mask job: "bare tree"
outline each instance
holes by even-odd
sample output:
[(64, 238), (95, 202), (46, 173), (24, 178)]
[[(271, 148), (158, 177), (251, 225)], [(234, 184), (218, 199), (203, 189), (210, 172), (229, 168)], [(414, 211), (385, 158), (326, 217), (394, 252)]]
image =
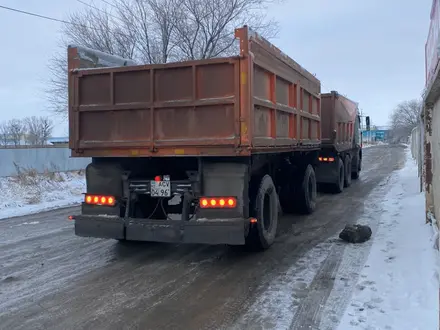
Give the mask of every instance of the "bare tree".
[(45, 117), (40, 117), (32, 116), (34, 117), (29, 117), (24, 120), (26, 127), (26, 142), (31, 145), (45, 145), (52, 132), (53, 128), (53, 123), (49, 118)]
[(399, 140), (403, 138), (406, 138), (410, 135), (413, 128), (416, 127), (419, 121), (419, 117), (422, 106), (422, 100), (413, 99), (415, 100), (406, 101), (399, 103), (393, 111), (390, 117), (392, 134), (395, 139)]
[(235, 49), (233, 48), (235, 39), (231, 31), (238, 26), (247, 25), (269, 39), (274, 37), (278, 31), (278, 24), (272, 20), (268, 20), (265, 14), (265, 10), (270, 1), (258, 0), (215, 0), (211, 1), (197, 0), (184, 0), (179, 3), (175, 26), (176, 33), (174, 34), (178, 51), (183, 59), (202, 59), (234, 54)]
[(19, 119), (12, 119), (7, 123), (9, 134), (10, 132), (10, 139), (11, 143), (15, 146), (21, 145), (25, 132), (25, 125), (23, 121)]
[(65, 53), (61, 54), (58, 54), (53, 57), (50, 62), (51, 63), (48, 69), (50, 78), (45, 85), (46, 86), (44, 91), (49, 105), (49, 110), (58, 115), (62, 117), (67, 118), (68, 91), (67, 93), (68, 86), (67, 61), (66, 54)]
[[(266, 16), (266, 7), (277, 0), (108, 0), (102, 2), (109, 5), (101, 8), (90, 4), (84, 10), (71, 14), (68, 20), (70, 24), (64, 24), (62, 43), (64, 47), (68, 44), (75, 44), (137, 61), (141, 64), (150, 64), (195, 59), (204, 59), (234, 54), (234, 40), (233, 31), (235, 27), (247, 25), (269, 39), (275, 37), (278, 31), (278, 24)], [(52, 109), (56, 114), (67, 116), (67, 65), (64, 51), (52, 59), (50, 66), (51, 78), (47, 85), (46, 93)]]
[(7, 146), (10, 142), (10, 136), (9, 125), (8, 127), (7, 123), (1, 123), (0, 126), (0, 145), (3, 146)]
[(45, 145), (52, 134), (53, 128), (53, 122), (47, 117), (40, 117), (40, 143), (41, 145)]

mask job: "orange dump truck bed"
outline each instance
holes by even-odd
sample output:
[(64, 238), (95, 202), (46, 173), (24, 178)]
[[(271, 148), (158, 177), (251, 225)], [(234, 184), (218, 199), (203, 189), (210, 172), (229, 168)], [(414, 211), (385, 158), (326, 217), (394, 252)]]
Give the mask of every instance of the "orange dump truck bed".
[(356, 124), (358, 112), (358, 104), (334, 91), (330, 93), (321, 94), (321, 100), (322, 104), (321, 108), (322, 118), (321, 126), (322, 130), (322, 142), (323, 146), (334, 146), (339, 151), (344, 151), (353, 148), (353, 141), (358, 128)]
[(249, 155), (253, 153), (318, 149), (320, 145), (320, 81), (263, 38), (244, 27), (236, 30), (236, 36), (240, 41), (240, 56), (157, 65), (135, 65), (115, 67), (104, 67), (84, 68), (79, 47), (69, 47), (69, 104), (70, 146), (73, 156), (95, 157), (106, 156), (172, 156), (177, 155), (222, 156)]

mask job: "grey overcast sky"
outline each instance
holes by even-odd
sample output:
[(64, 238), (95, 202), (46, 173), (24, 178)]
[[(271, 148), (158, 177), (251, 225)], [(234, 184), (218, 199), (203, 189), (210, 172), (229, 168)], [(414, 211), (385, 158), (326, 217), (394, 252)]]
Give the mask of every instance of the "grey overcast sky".
[[(424, 49), (429, 27), (429, 17), (432, 0), (285, 0), (282, 4), (271, 7), (269, 14), (280, 22), (280, 35), (272, 42), (321, 80), (323, 91), (336, 90), (359, 102), (363, 113), (371, 116), (373, 124), (386, 125), (390, 111), (401, 101), (419, 97), (424, 86)], [(35, 115), (49, 115), (46, 101), (42, 92), (44, 80), (48, 78), (47, 67), (50, 57), (59, 50), (59, 41), (61, 24), (0, 9), (0, 43), (2, 50), (0, 54), (0, 121)], [(85, 6), (74, 0), (0, 0), (1, 5), (62, 19), (69, 13)], [(66, 125), (58, 120), (54, 135), (67, 135)], [(102, 0), (93, 0), (96, 4)]]

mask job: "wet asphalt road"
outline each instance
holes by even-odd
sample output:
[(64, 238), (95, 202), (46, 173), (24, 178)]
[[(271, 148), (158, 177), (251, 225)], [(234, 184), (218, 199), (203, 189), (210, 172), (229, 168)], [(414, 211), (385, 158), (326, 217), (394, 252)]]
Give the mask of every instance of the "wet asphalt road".
[[(404, 149), (400, 146), (379, 146), (364, 150), (364, 159), (362, 177), (340, 195), (323, 194), (319, 196), (317, 212), (310, 216), (286, 216), (282, 218), (276, 243), (267, 252), (252, 254), (233, 250), (225, 246), (175, 245), (148, 243), (125, 245), (109, 240), (81, 238), (74, 236), (72, 223), (66, 220), (68, 215), (77, 212), (77, 208), (63, 209), (30, 216), (0, 220), (0, 329), (228, 329), (234, 326), (274, 277), (282, 274), (310, 249), (338, 233), (348, 223), (354, 222), (364, 210), (366, 197), (395, 170), (401, 167), (404, 161)], [(308, 319), (298, 319), (293, 328), (308, 328)], [(324, 284), (323, 290), (313, 294), (322, 301), (329, 294)], [(245, 327), (256, 329), (263, 325), (251, 323)]]

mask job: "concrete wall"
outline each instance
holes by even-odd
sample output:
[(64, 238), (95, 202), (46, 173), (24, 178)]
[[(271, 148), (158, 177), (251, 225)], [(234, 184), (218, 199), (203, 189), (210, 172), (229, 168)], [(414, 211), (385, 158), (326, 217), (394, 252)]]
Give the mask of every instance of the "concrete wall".
[(20, 167), (26, 169), (35, 169), (37, 172), (42, 173), (46, 171), (70, 171), (84, 169), (91, 162), (91, 158), (70, 158), (70, 149), (63, 147), (53, 147), (51, 148), (22, 148), (0, 149), (0, 177), (13, 176), (17, 174), (16, 167), (14, 163)]

